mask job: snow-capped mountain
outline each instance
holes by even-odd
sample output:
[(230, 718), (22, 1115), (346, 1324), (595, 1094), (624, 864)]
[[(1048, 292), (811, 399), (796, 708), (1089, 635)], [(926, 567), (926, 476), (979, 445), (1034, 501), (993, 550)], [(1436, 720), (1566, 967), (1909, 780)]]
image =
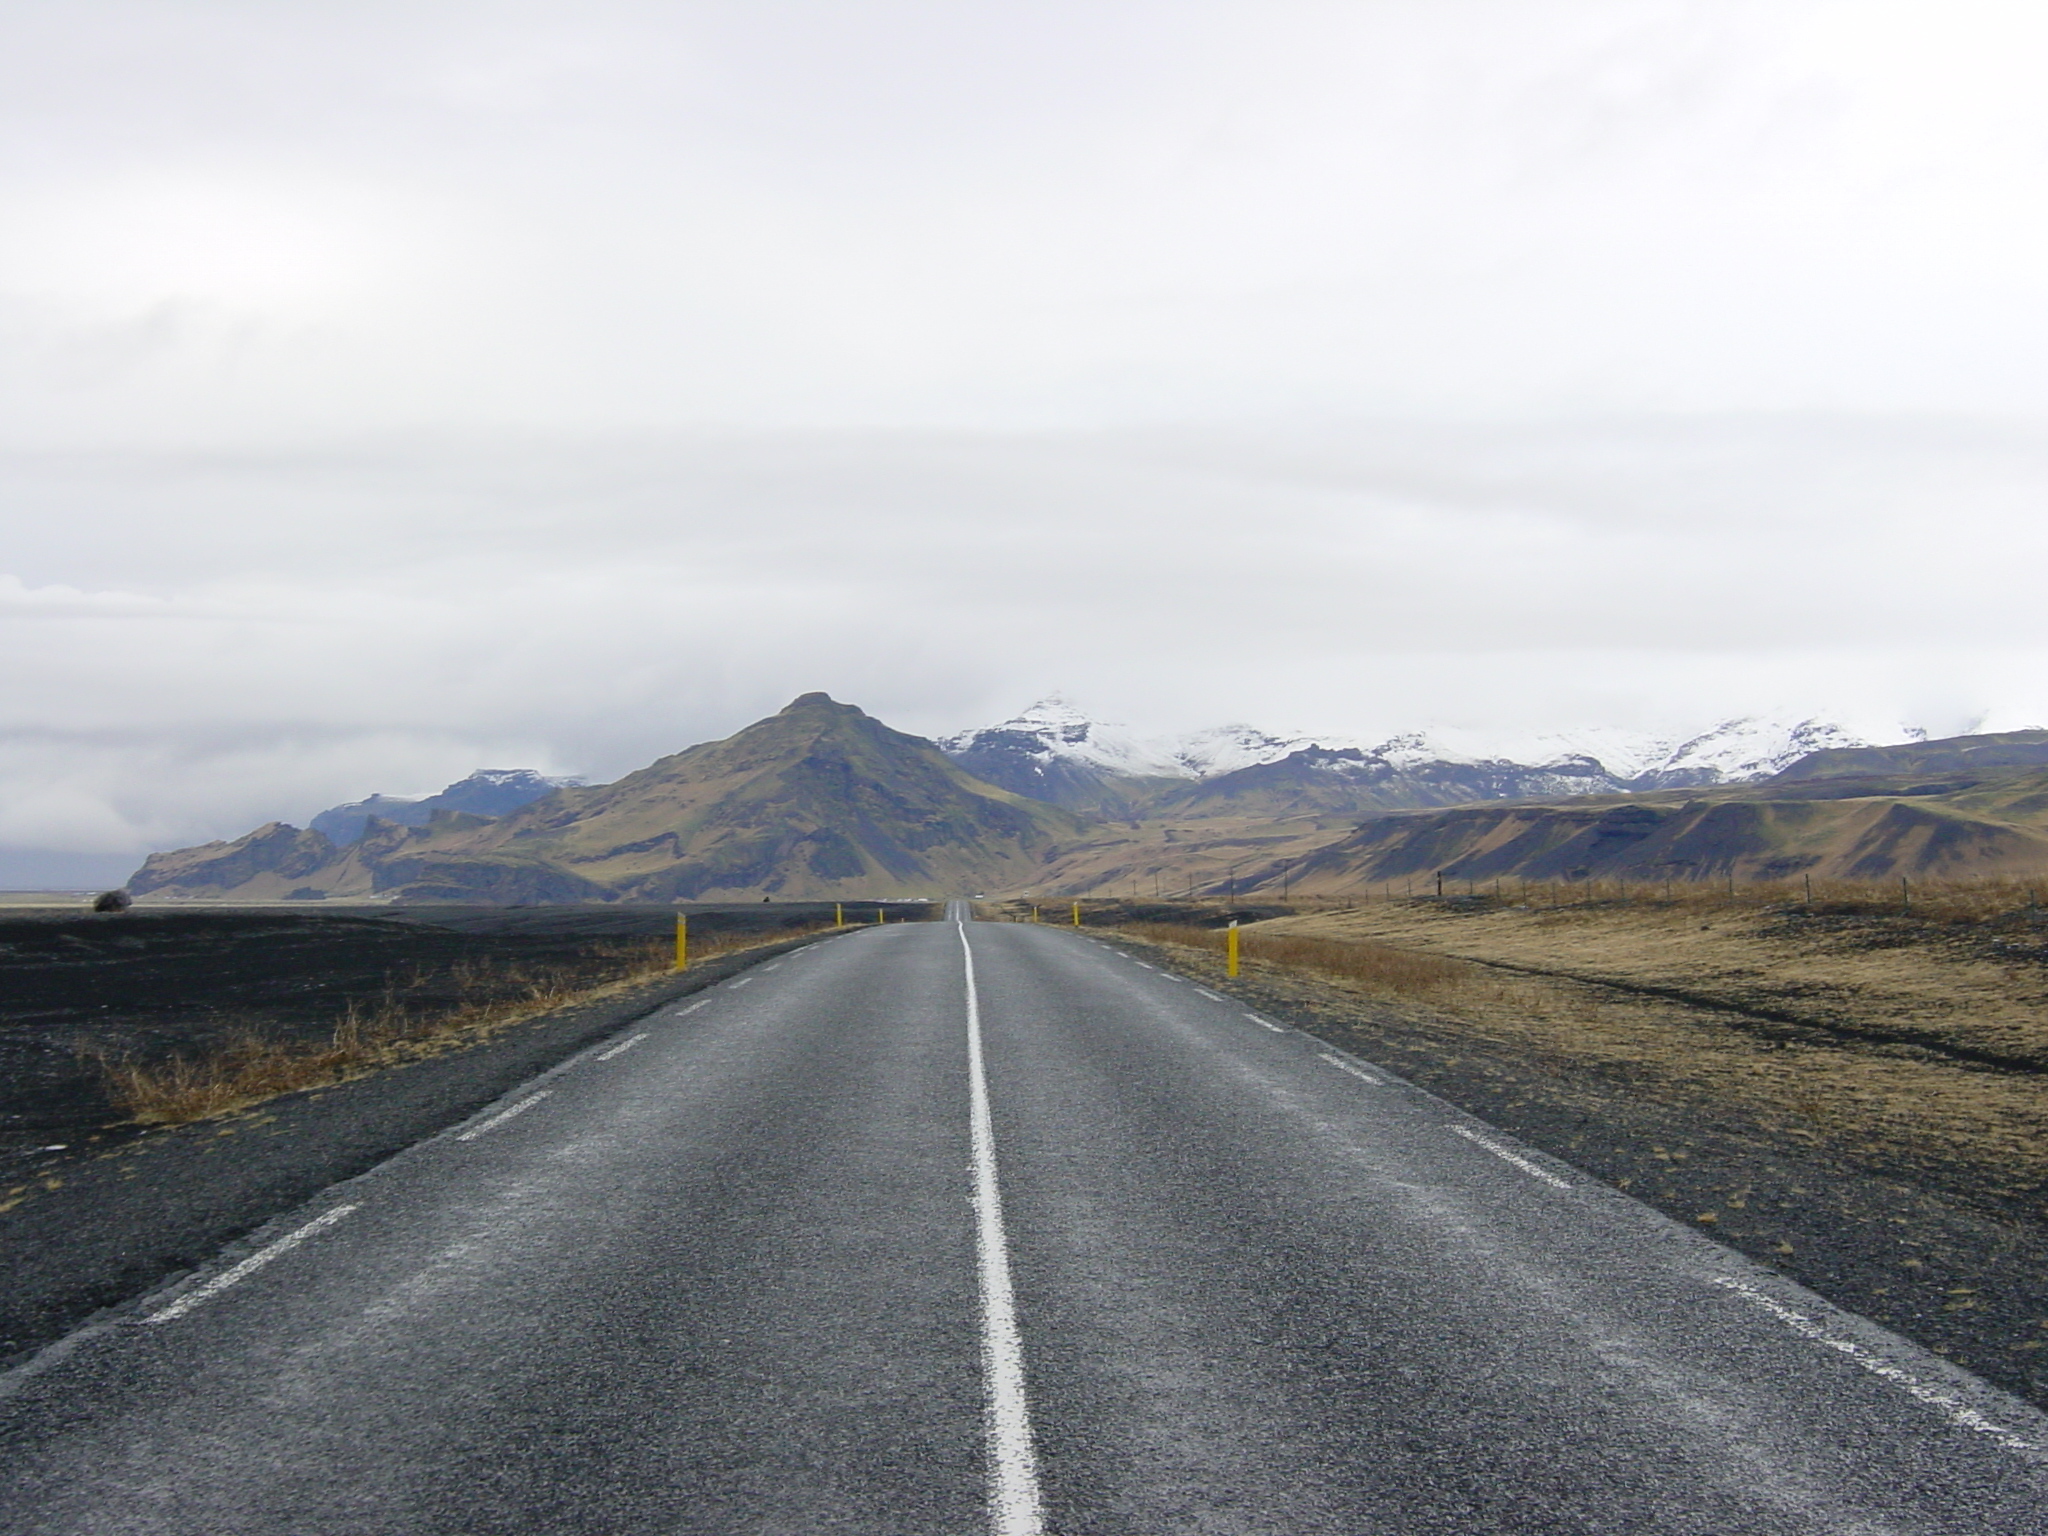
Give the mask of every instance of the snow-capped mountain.
[[(1834, 721), (1772, 714), (1724, 721), (1704, 731), (1673, 736), (1606, 728), (1508, 738), (1452, 728), (1404, 733), (1376, 742), (1334, 734), (1276, 734), (1238, 723), (1176, 737), (1146, 737), (1094, 718), (1056, 695), (997, 725), (957, 733), (938, 744), (968, 771), (1016, 792), (1076, 808), (1130, 809), (1140, 805), (1240, 804), (1247, 795), (1277, 805), (1336, 810), (1348, 797), (1359, 809), (1751, 782), (1767, 778), (1813, 751), (1926, 738), (1927, 733), (1901, 726), (1858, 732)], [(1194, 781), (1184, 788), (1159, 780)]]
[(547, 777), (529, 769), (482, 769), (432, 795), (423, 797), (395, 797), (375, 794), (364, 800), (330, 808), (313, 817), (309, 825), (338, 846), (352, 843), (362, 836), (371, 817), (408, 826), (426, 826), (438, 808), (495, 818), (536, 800), (555, 789), (583, 783), (579, 777)]

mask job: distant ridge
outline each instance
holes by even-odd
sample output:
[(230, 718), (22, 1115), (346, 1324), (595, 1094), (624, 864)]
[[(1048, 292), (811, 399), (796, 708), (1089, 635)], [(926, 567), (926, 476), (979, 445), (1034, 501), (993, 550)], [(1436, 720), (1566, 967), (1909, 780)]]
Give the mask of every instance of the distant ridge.
[[(1372, 743), (1335, 736), (1279, 735), (1239, 723), (1177, 737), (1146, 738), (1090, 716), (1057, 694), (998, 724), (939, 738), (939, 746), (970, 773), (1014, 792), (1075, 810), (1121, 817), (1232, 815), (1368, 814), (1490, 800), (1615, 793), (1762, 781), (1818, 751), (1870, 747), (1869, 739), (1835, 722), (1786, 716), (1744, 717), (1679, 737), (1604, 731), (1545, 735), (1497, 744), (1463, 732), (1409, 732)], [(1898, 737), (1925, 736), (1901, 726)]]
[(403, 826), (426, 826), (438, 809), (491, 817), (500, 816), (538, 799), (557, 788), (579, 785), (585, 781), (575, 777), (546, 777), (531, 769), (480, 769), (434, 794), (416, 799), (375, 794), (364, 800), (330, 808), (313, 816), (309, 826), (339, 847), (362, 838), (372, 818)]
[(1817, 751), (1786, 767), (1776, 778), (1786, 781), (1871, 775), (1932, 775), (1979, 772), (2020, 767), (2048, 767), (2048, 730), (2037, 729), (1909, 742), (1891, 746), (1838, 747)]
[[(1802, 876), (1849, 880), (2048, 876), (2048, 731), (2026, 731), (1814, 752), (1765, 781), (1692, 792), (1667, 791), (1584, 802), (1468, 804), (1422, 814), (1383, 815), (1287, 864), (1284, 875), (1294, 889), (1355, 891), (1392, 881), (1490, 882), (1494, 880), (1678, 882), (1709, 879), (1782, 880)], [(1283, 872), (1275, 866), (1248, 876), (1247, 890), (1269, 884)]]
[(974, 779), (923, 739), (895, 731), (857, 709), (813, 692), (727, 739), (688, 748), (606, 786), (557, 788), (495, 820), (437, 806), (424, 827), (372, 817), (359, 840), (341, 847), (319, 832), (272, 824), (236, 840), (152, 855), (130, 883), (136, 895), (261, 899), (365, 898), (457, 902), (667, 901), (944, 895), (1027, 882), (1082, 825), (1065, 812)]

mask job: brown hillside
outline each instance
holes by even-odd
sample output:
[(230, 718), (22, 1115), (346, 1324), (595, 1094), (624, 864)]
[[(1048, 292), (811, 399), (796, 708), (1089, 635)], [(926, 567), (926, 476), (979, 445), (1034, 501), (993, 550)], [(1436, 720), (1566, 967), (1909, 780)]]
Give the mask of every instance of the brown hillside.
[(328, 895), (447, 901), (705, 900), (923, 896), (1028, 884), (1060, 842), (1078, 836), (1082, 825), (1071, 814), (976, 781), (925, 740), (893, 730), (854, 708), (814, 692), (728, 739), (691, 747), (605, 786), (564, 788), (497, 820), (443, 813), (423, 829), (375, 823), (363, 840), (306, 869), (309, 833), (292, 833), (293, 874), (262, 865), (262, 855), (292, 829), (270, 828), (237, 842), (153, 856), (132, 884), (137, 893), (264, 899), (306, 890)]

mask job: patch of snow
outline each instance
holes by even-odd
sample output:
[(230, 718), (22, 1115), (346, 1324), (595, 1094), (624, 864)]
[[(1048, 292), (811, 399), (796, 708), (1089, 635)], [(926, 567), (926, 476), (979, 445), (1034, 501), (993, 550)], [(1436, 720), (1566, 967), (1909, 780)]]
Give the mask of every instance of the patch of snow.
[[(1893, 722), (1854, 728), (1842, 723), (1788, 713), (1729, 719), (1702, 731), (1680, 734), (1598, 727), (1561, 732), (1513, 734), (1444, 727), (1401, 733), (1376, 742), (1339, 734), (1275, 734), (1240, 722), (1174, 737), (1143, 737), (1120, 725), (1095, 720), (1063, 696), (1053, 695), (999, 725), (959, 733), (938, 742), (943, 750), (958, 753), (981, 741), (1002, 738), (1013, 750), (1024, 746), (1039, 761), (1067, 760), (1111, 772), (1203, 779), (1274, 761), (1309, 748), (1359, 753), (1401, 772), (1429, 765), (1494, 766), (1556, 771), (1557, 793), (1584, 792), (1602, 779), (1645, 787), (1742, 782), (1766, 779), (1812, 751), (1925, 739), (1927, 732)], [(1340, 772), (1338, 762), (1316, 764)]]

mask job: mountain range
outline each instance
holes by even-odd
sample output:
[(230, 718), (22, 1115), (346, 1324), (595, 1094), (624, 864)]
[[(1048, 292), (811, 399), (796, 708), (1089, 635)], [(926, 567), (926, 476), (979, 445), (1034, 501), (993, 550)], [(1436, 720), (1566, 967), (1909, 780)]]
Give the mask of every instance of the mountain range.
[(558, 788), (580, 785), (584, 780), (572, 777), (547, 777), (529, 769), (481, 769), (430, 796), (414, 798), (374, 794), (366, 799), (330, 808), (315, 815), (308, 825), (339, 847), (361, 839), (372, 819), (405, 826), (427, 826), (436, 811), (443, 809), (496, 818), (538, 799)]
[(1562, 750), (1537, 763), (1447, 749), (1416, 736), (1364, 745), (1278, 737), (1235, 726), (1169, 742), (1132, 741), (1051, 700), (1006, 723), (935, 743), (891, 729), (855, 707), (812, 693), (727, 739), (685, 749), (604, 786), (550, 781), (523, 770), (486, 770), (421, 801), (379, 796), (321, 813), (307, 830), (273, 822), (241, 838), (153, 855), (129, 883), (138, 896), (522, 902), (920, 896), (983, 890), (1244, 892), (1274, 885), (1340, 891), (1449, 870), (1454, 878), (1681, 878), (2048, 868), (2048, 731), (1867, 745), (1825, 722), (1736, 722), (1679, 742), (1633, 744), (1634, 756)]
[[(1278, 735), (1238, 724), (1175, 738), (1145, 738), (1093, 719), (1056, 695), (999, 724), (940, 738), (938, 745), (961, 766), (987, 782), (1078, 811), (1113, 815), (1365, 813), (1503, 799), (1625, 792), (1758, 781), (1819, 750), (1855, 750), (1873, 743), (1842, 726), (1811, 718), (1755, 717), (1725, 721), (1705, 731), (1674, 737), (1607, 731), (1533, 737), (1516, 744), (1495, 744), (1449, 732), (1401, 734), (1375, 742), (1332, 736)], [(1925, 740), (1926, 732), (1901, 728), (1896, 739)]]
[(855, 708), (814, 692), (726, 740), (690, 747), (604, 786), (560, 786), (495, 818), (439, 805), (420, 826), (369, 815), (361, 835), (342, 845), (319, 831), (271, 823), (239, 839), (151, 856), (129, 883), (136, 895), (226, 895), (239, 899), (370, 899), (508, 902), (654, 901), (915, 896), (1029, 882), (1061, 842), (1075, 841), (1084, 828), (1070, 812), (975, 780), (926, 740), (895, 731)]

